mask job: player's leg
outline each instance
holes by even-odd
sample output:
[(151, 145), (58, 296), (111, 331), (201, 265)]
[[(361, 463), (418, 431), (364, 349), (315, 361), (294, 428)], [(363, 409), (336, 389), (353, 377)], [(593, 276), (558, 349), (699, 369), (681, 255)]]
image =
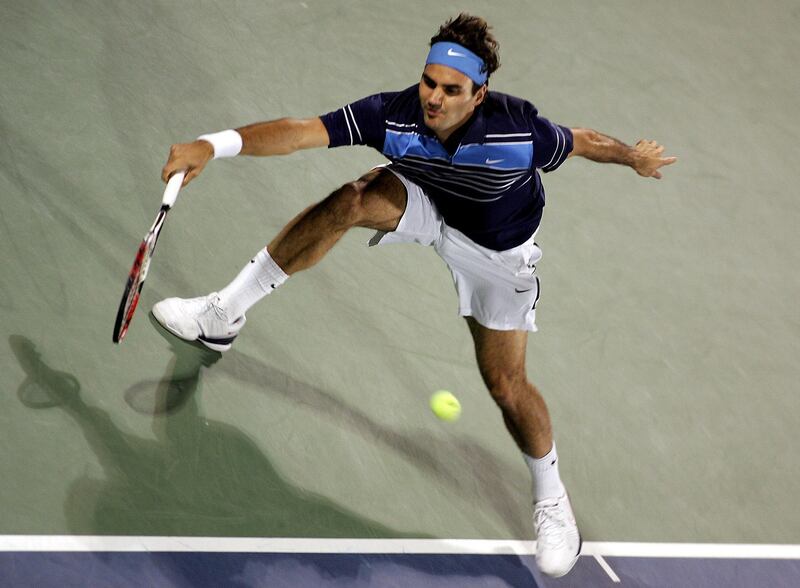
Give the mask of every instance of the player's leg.
[(317, 263), (344, 234), (349, 229), (356, 226), (385, 231), (392, 231), (396, 228), (405, 209), (407, 197), (405, 188), (397, 177), (386, 169), (380, 168), (372, 171), (353, 182), (344, 185), (320, 202), (308, 208), (295, 217), (268, 245), (268, 250), (275, 262), (289, 275), (310, 267)]
[(474, 341), (479, 370), (490, 393), (501, 410), (507, 427), (521, 451), (531, 456), (539, 458), (547, 454), (552, 446), (552, 430), (548, 411), (544, 399), (534, 385), (527, 379), (525, 362), (528, 331), (502, 331), (489, 329), (481, 325), (472, 317), (465, 317)]
[(542, 571), (552, 576), (562, 576), (572, 568), (580, 552), (580, 537), (571, 507), (558, 471), (558, 461), (547, 407), (537, 388), (528, 380), (525, 365), (528, 331), (513, 330), (504, 331), (487, 328), (471, 317), (466, 317), (474, 342), (479, 370), (492, 397), (501, 410), (506, 426), (522, 452), (533, 478), (534, 510), (534, 524), (537, 535), (537, 563)]
[(198, 340), (211, 349), (222, 351), (228, 350), (244, 324), (247, 310), (286, 281), (290, 275), (315, 265), (343, 235), (348, 229), (357, 226), (392, 232), (397, 226), (406, 208), (407, 196), (405, 187), (395, 175), (381, 167), (366, 174), (356, 181), (343, 185), (322, 201), (307, 208), (286, 225), (282, 231), (244, 267), (231, 283), (221, 290), (202, 297), (189, 299), (170, 298), (157, 303), (153, 308), (153, 315), (167, 330), (186, 340)]

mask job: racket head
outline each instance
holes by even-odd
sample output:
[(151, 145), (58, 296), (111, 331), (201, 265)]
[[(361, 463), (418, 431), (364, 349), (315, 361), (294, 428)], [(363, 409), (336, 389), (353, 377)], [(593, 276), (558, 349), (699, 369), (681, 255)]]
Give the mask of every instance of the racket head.
[(149, 269), (150, 263), (166, 213), (164, 208), (159, 214), (153, 227), (140, 245), (131, 268), (121, 300), (116, 317), (112, 339), (114, 343), (120, 343), (125, 337), (139, 301), (141, 291)]

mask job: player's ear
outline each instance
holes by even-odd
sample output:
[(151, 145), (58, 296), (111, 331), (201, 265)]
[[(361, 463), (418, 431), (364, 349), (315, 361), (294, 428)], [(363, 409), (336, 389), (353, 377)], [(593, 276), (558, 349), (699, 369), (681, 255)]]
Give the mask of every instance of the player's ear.
[(488, 90), (488, 84), (483, 84), (478, 90), (475, 94), (475, 106), (479, 105), (485, 100), (486, 94)]

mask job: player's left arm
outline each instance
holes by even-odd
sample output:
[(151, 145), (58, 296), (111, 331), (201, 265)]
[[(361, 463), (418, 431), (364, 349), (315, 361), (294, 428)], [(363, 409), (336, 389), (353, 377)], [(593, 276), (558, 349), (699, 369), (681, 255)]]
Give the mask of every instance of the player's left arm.
[(664, 166), (669, 165), (677, 161), (677, 157), (663, 157), (664, 147), (651, 140), (640, 140), (632, 147), (614, 138), (588, 128), (572, 128), (573, 148), (568, 157), (580, 156), (596, 162), (607, 163), (615, 163), (628, 166), (635, 170), (640, 176), (661, 179), (662, 175), (659, 169)]

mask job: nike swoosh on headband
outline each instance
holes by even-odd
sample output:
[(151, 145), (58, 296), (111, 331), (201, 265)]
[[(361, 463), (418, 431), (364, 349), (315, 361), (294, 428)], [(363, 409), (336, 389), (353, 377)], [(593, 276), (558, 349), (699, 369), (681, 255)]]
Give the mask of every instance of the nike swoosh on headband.
[(462, 53), (457, 52), (452, 49), (448, 49), (447, 54), (450, 56), (462, 57), (466, 57), (466, 55)]

